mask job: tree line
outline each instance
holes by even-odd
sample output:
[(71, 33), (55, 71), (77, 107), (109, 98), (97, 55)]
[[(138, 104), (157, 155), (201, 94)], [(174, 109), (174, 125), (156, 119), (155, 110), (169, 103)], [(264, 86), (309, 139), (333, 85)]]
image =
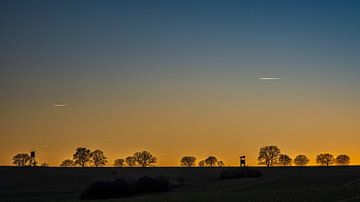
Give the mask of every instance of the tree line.
[[(281, 153), (279, 148), (276, 146), (265, 146), (260, 149), (258, 159), (258, 165), (264, 165), (268, 167), (277, 166), (290, 166), (293, 164), (297, 166), (306, 166), (310, 161), (308, 157), (302, 154), (298, 155), (293, 159), (286, 154)], [(103, 167), (109, 162), (103, 151), (97, 149), (93, 151), (84, 147), (78, 147), (73, 155), (71, 159), (65, 159), (60, 164), (61, 167)], [(147, 151), (143, 151), (139, 152), (136, 152), (132, 155), (125, 158), (116, 159), (113, 164), (114, 167), (148, 167), (155, 166), (157, 159), (154, 155)], [(202, 167), (221, 167), (225, 166), (225, 163), (214, 156), (210, 156), (196, 163), (196, 157), (192, 156), (185, 156), (180, 159), (180, 166), (185, 167), (193, 167), (197, 166)], [(345, 165), (349, 165), (350, 161), (350, 157), (345, 154), (341, 154), (334, 158), (333, 154), (323, 153), (316, 156), (316, 163), (322, 166), (339, 165), (343, 166)], [(14, 165), (22, 167), (25, 166), (30, 166), (30, 161), (31, 159), (29, 155), (25, 153), (16, 154), (12, 159)], [(44, 164), (41, 166), (48, 166), (48, 164)]]
[[(92, 153), (89, 149), (80, 147), (76, 149), (72, 159), (67, 159), (63, 161), (60, 165), (62, 167), (84, 167), (91, 166), (98, 167), (105, 166), (107, 162), (107, 158), (101, 150), (96, 150)], [(142, 151), (140, 152), (136, 152), (132, 155), (125, 158), (120, 158), (115, 160), (113, 164), (114, 167), (150, 167), (154, 166), (157, 162), (157, 158), (151, 153), (147, 151)], [(197, 164), (201, 167), (214, 167), (216, 166), (221, 167), (226, 165), (223, 161), (219, 160), (214, 156), (210, 156), (207, 158), (201, 161)], [(192, 156), (183, 156), (180, 161), (180, 165), (184, 167), (192, 167), (196, 166), (196, 157)]]
[[(301, 154), (296, 156), (294, 160), (289, 156), (286, 154), (282, 154), (277, 146), (265, 146), (261, 148), (260, 149), (258, 159), (258, 164), (261, 165), (266, 165), (267, 167), (276, 166), (291, 166), (293, 162), (296, 166), (305, 166), (310, 162), (309, 158), (305, 155)], [(342, 154), (338, 155), (335, 159), (332, 154), (328, 153), (321, 153), (316, 156), (316, 163), (320, 165), (321, 166), (329, 166), (334, 164), (337, 165), (342, 166), (349, 165), (350, 163), (350, 158), (347, 154)]]

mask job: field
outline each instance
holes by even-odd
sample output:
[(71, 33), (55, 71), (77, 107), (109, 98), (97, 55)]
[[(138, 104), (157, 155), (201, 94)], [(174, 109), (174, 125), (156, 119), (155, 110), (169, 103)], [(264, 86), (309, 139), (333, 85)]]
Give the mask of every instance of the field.
[(108, 179), (110, 180), (117, 177), (128, 178), (136, 178), (140, 176), (166, 176), (172, 178), (183, 177), (186, 179), (185, 186), (173, 189), (170, 192), (142, 195), (124, 199), (102, 200), (111, 202), (116, 201), (234, 201), (360, 201), (360, 167), (356, 166), (351, 166), (347, 167), (292, 167), (284, 168), (280, 167), (268, 168), (255, 168), (262, 172), (263, 176), (259, 178), (236, 179), (226, 180), (217, 180), (220, 171), (227, 168), (188, 168), (166, 167), (142, 168), (30, 168), (0, 167), (0, 201), (78, 201), (80, 193), (90, 184), (95, 181)]

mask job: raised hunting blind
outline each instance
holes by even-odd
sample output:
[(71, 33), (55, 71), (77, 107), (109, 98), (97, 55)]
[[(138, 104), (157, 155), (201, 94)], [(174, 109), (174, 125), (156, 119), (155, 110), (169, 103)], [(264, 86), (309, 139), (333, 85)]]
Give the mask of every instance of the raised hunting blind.
[(245, 156), (240, 156), (240, 167), (246, 167), (246, 165)]
[(35, 151), (31, 151), (30, 154), (30, 166), (36, 166)]

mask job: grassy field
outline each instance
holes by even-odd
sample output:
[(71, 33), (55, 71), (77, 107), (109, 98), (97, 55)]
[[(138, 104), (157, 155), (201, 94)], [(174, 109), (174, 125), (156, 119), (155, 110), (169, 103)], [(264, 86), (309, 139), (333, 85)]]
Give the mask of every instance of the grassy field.
[(356, 166), (350, 166), (348, 167), (307, 167), (301, 168), (295, 167), (283, 168), (279, 167), (269, 168), (255, 168), (263, 171), (263, 176), (259, 178), (235, 179), (218, 181), (217, 179), (222, 168), (169, 168), (165, 167), (143, 168), (30, 168), (0, 167), (0, 201), (78, 201), (79, 196), (81, 191), (94, 181), (109, 179), (113, 179), (119, 177), (131, 179), (141, 176), (166, 176), (172, 178), (182, 177), (186, 178), (186, 185), (182, 187), (174, 189), (169, 192), (163, 193), (141, 195), (125, 199), (103, 200), (107, 201), (210, 201), (360, 201), (360, 167)]

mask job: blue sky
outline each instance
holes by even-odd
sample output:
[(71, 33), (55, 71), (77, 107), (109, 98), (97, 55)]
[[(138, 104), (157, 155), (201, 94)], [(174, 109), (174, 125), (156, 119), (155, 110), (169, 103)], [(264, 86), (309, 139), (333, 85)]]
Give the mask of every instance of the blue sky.
[[(0, 88), (2, 92), (1, 107), (4, 112), (3, 121), (8, 126), (2, 130), (17, 138), (24, 137), (24, 130), (30, 133), (27, 137), (35, 136), (40, 141), (53, 126), (47, 126), (46, 130), (23, 128), (16, 131), (15, 126), (39, 123), (57, 115), (47, 113), (48, 107), (57, 104), (66, 104), (74, 110), (72, 116), (84, 124), (84, 110), (91, 115), (122, 116), (121, 112), (108, 112), (105, 106), (111, 106), (115, 109), (127, 108), (122, 114), (131, 116), (134, 109), (154, 110), (165, 116), (173, 109), (184, 107), (190, 110), (207, 110), (212, 107), (224, 116), (227, 109), (246, 108), (256, 111), (262, 109), (283, 113), (296, 120), (300, 116), (290, 113), (294, 108), (310, 110), (299, 121), (312, 120), (313, 109), (332, 110), (331, 116), (343, 112), (339, 119), (345, 120), (349, 137), (352, 138), (358, 129), (353, 121), (359, 117), (360, 57), (360, 1), (308, 1), (304, 0), (286, 1), (165, 1), (21, 1), (12, 0), (0, 2)], [(330, 131), (334, 120), (328, 120), (325, 130), (310, 128), (310, 133)], [(279, 81), (260, 81), (259, 77), (281, 77)], [(282, 141), (288, 131), (281, 131), (278, 137)], [(275, 134), (281, 129), (274, 126), (269, 133)], [(44, 144), (51, 146), (56, 143), (49, 138)], [(3, 146), (14, 152), (17, 146)], [(9, 145), (17, 141), (4, 138)], [(18, 119), (25, 114), (33, 119)], [(148, 124), (144, 121), (139, 121), (139, 125)], [(57, 122), (65, 125), (65, 119)], [(323, 114), (324, 121), (330, 117)], [(233, 128), (240, 133), (242, 128)], [(242, 116), (233, 111), (232, 115)], [(92, 131), (102, 131), (100, 127)], [(154, 122), (159, 128), (161, 123)], [(183, 130), (192, 131), (184, 126)], [(72, 131), (81, 131), (75, 127)], [(128, 129), (131, 134), (136, 132)], [(259, 116), (253, 119), (259, 121)]]

